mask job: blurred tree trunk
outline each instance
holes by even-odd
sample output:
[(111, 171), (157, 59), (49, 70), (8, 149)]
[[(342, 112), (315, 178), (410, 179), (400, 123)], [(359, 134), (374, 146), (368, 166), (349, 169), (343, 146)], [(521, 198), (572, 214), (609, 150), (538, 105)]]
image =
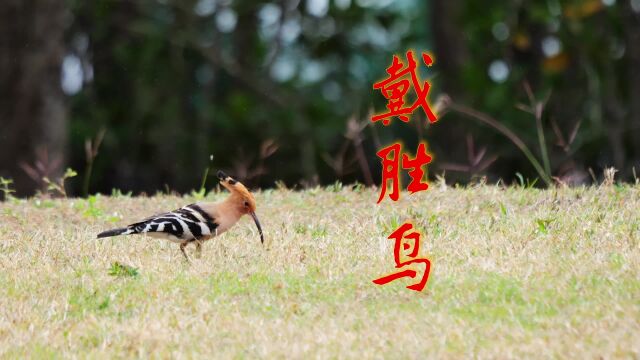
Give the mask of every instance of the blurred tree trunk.
[(633, 10), (629, 1), (626, 10), (626, 24), (627, 44), (629, 59), (628, 61), (630, 120), (631, 140), (633, 148), (635, 161), (633, 165), (636, 166), (636, 171), (640, 170), (640, 77), (640, 15)]
[[(467, 45), (460, 19), (462, 7), (462, 0), (433, 0), (425, 2), (430, 17), (429, 26), (429, 33), (433, 34), (435, 65), (441, 75), (435, 85), (438, 92), (446, 93), (455, 101), (464, 103), (468, 100), (461, 79), (464, 65), (469, 58)], [(449, 116), (448, 120), (441, 122), (430, 131), (433, 138), (440, 139), (435, 144), (458, 144), (460, 135), (468, 132), (461, 122)], [(441, 157), (442, 162), (455, 162), (466, 158), (466, 149), (462, 146), (449, 147), (445, 150), (440, 148), (439, 154), (446, 154)]]
[[(58, 159), (57, 169), (52, 169), (48, 175), (53, 177), (60, 174), (67, 134), (65, 100), (60, 85), (61, 64), (64, 53), (65, 2), (58, 0), (1, 0), (0, 5), (0, 22), (2, 28), (0, 38), (0, 175), (14, 179), (19, 196), (33, 193), (39, 183), (28, 177), (20, 167), (21, 163), (33, 165), (37, 156), (49, 166)], [(43, 154), (47, 155), (45, 160)]]
[(468, 52), (465, 45), (466, 43), (459, 19), (462, 3), (458, 0), (433, 0), (426, 3), (430, 4), (430, 31), (433, 35), (436, 63), (439, 69), (442, 73), (441, 82), (442, 90), (450, 95), (457, 101), (461, 100), (459, 97), (463, 96), (462, 82), (459, 80), (464, 64), (468, 58)]
[(234, 51), (235, 59), (241, 68), (248, 69), (257, 72), (258, 69), (251, 69), (251, 68), (256, 66), (256, 60), (257, 56), (255, 53), (258, 37), (257, 39), (257, 23), (258, 19), (256, 14), (257, 10), (254, 4), (240, 2), (236, 9), (239, 11), (236, 28), (233, 33), (234, 45)]

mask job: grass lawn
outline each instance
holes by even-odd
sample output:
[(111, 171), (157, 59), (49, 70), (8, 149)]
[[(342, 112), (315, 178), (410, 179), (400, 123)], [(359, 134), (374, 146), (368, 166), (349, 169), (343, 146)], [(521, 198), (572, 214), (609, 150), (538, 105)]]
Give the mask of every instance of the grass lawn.
[[(263, 191), (255, 194), (266, 239), (264, 248), (249, 216), (224, 235), (205, 243), (202, 258), (186, 264), (176, 244), (147, 237), (119, 237), (95, 240), (97, 232), (193, 202), (194, 198), (170, 196), (138, 197), (97, 197), (86, 199), (8, 201), (0, 204), (0, 358), (92, 357), (251, 358), (361, 357), (372, 358), (467, 358), (472, 356), (498, 358), (640, 358), (640, 186), (608, 186), (588, 188), (542, 190), (488, 186), (459, 189), (433, 184), (430, 190), (377, 205), (378, 190), (334, 187), (297, 192), (284, 189)], [(385, 238), (407, 219), (423, 231), (422, 248), (433, 264), (426, 290), (420, 293), (404, 288), (411, 283), (402, 279), (383, 287), (370, 281), (393, 271), (393, 242)], [(212, 193), (209, 200), (221, 200), (227, 193)], [(116, 262), (136, 269), (117, 269)]]

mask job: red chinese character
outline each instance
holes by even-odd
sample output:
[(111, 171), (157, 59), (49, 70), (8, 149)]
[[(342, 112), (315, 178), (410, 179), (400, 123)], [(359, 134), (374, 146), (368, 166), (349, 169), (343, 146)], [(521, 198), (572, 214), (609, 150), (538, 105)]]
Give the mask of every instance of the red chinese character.
[[(387, 186), (387, 182), (391, 180), (392, 191), (389, 196), (393, 201), (397, 201), (399, 197), (399, 164), (400, 154), (402, 147), (400, 143), (395, 143), (377, 152), (377, 154), (382, 160), (382, 176), (381, 193), (377, 203), (380, 203), (386, 194)], [(389, 158), (389, 153), (393, 153), (391, 158)]]
[[(407, 286), (408, 289), (419, 291), (423, 290), (429, 278), (431, 263), (427, 258), (418, 258), (421, 234), (417, 231), (413, 231), (406, 235), (404, 234), (413, 228), (412, 223), (406, 222), (391, 234), (387, 239), (395, 240), (394, 247), (394, 258), (397, 269), (414, 264), (425, 264), (425, 270), (421, 280), (417, 283)], [(374, 284), (383, 285), (403, 277), (416, 278), (417, 271), (411, 269), (408, 269), (395, 273), (373, 280)], [(403, 239), (412, 240), (411, 244)], [(404, 262), (401, 258), (410, 258)], [(401, 254), (401, 244), (402, 249), (405, 253)]]
[[(389, 181), (391, 181), (392, 192), (388, 196), (394, 201), (399, 200), (399, 193), (400, 181), (399, 177), (400, 157), (402, 147), (400, 143), (395, 143), (377, 152), (377, 154), (382, 160), (382, 175), (381, 192), (377, 203), (380, 203), (385, 197)], [(415, 157), (411, 159), (407, 154), (402, 154), (402, 168), (408, 171), (411, 181), (408, 186), (407, 189), (411, 194), (428, 189), (428, 183), (422, 181), (425, 172), (422, 167), (430, 163), (432, 159), (427, 152), (425, 143), (420, 143), (417, 150)]]
[(430, 163), (432, 158), (427, 154), (425, 143), (420, 143), (417, 150), (415, 159), (410, 159), (407, 154), (403, 154), (402, 159), (402, 165), (403, 169), (412, 169), (407, 172), (411, 176), (411, 181), (407, 187), (407, 189), (411, 194), (428, 189), (428, 184), (422, 181), (424, 174), (423, 166)]
[[(406, 53), (407, 64), (406, 67), (398, 57), (394, 55), (392, 64), (387, 68), (388, 78), (372, 85), (374, 89), (380, 89), (383, 95), (388, 100), (387, 109), (390, 110), (386, 113), (376, 115), (372, 117), (372, 123), (381, 120), (386, 127), (390, 122), (390, 118), (396, 116), (403, 122), (408, 122), (409, 118), (406, 115), (413, 113), (416, 108), (421, 107), (431, 123), (436, 122), (437, 118), (431, 109), (427, 101), (427, 96), (430, 89), (430, 85), (428, 81), (424, 81), (422, 88), (416, 70), (416, 62), (414, 58), (414, 54), (411, 50)], [(416, 101), (410, 106), (405, 106), (405, 97), (412, 85), (416, 96)], [(425, 65), (431, 66), (433, 62), (431, 57), (426, 53), (422, 53), (422, 58)]]

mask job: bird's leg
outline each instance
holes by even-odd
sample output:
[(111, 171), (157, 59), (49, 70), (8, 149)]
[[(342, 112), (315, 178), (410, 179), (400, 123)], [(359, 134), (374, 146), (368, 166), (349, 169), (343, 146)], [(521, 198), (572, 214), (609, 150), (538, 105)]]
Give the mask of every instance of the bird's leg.
[(183, 254), (185, 258), (188, 263), (191, 263), (191, 261), (187, 255), (185, 251), (185, 247), (187, 246), (187, 243), (181, 243), (180, 245), (180, 249)]
[(196, 258), (200, 259), (202, 254), (202, 242), (200, 240), (196, 240)]

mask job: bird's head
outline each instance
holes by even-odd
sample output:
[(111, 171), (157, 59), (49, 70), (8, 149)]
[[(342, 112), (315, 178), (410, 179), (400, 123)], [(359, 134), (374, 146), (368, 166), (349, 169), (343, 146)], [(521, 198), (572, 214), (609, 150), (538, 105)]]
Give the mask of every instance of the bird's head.
[(256, 202), (254, 197), (244, 185), (235, 179), (229, 176), (222, 171), (218, 171), (217, 175), (221, 183), (232, 195), (229, 200), (232, 201), (241, 214), (249, 214), (253, 219), (258, 229), (261, 238), (261, 242), (264, 243), (264, 238), (260, 222), (255, 212), (256, 210)]

